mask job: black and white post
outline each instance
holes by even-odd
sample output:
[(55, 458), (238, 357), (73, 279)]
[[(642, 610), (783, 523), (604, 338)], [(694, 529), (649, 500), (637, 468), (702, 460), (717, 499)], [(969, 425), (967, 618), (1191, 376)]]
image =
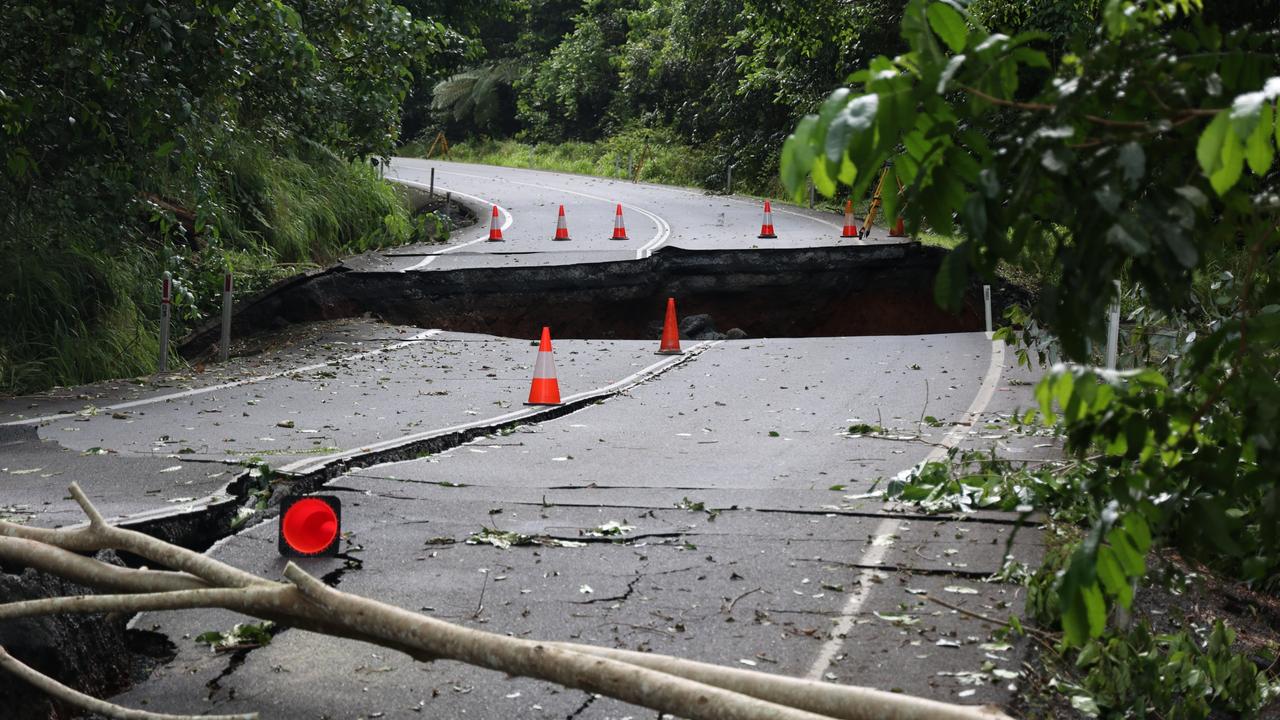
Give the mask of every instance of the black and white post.
[(991, 285), (984, 285), (983, 290), (985, 325), (986, 334), (990, 337), (993, 333), (992, 300)]
[(1117, 365), (1119, 326), (1121, 310), (1120, 303), (1121, 290), (1120, 281), (1115, 280), (1115, 298), (1109, 310), (1109, 317), (1106, 350), (1106, 369), (1115, 370)]
[(159, 337), (159, 354), (158, 373), (166, 373), (168, 364), (172, 287), (172, 280), (171, 273), (165, 271), (162, 277), (162, 298)]
[(231, 339), (231, 331), (233, 296), (233, 280), (231, 270), (227, 269), (224, 274), (224, 283), (222, 313), (221, 335), (219, 346), (219, 358), (221, 362), (226, 362), (229, 356), (229, 347)]

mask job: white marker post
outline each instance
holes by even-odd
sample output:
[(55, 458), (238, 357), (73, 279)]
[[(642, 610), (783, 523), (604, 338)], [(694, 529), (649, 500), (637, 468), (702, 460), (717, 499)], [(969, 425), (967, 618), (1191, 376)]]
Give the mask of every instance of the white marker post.
[(1115, 280), (1115, 286), (1116, 296), (1110, 308), (1106, 350), (1106, 367), (1110, 370), (1115, 370), (1117, 365), (1119, 327), (1121, 309), (1120, 304), (1121, 289), (1119, 280)]
[(231, 270), (227, 269), (224, 274), (224, 282), (222, 316), (221, 335), (219, 349), (219, 358), (221, 362), (226, 362), (229, 356), (229, 348), (231, 337), (231, 330), (233, 295), (233, 282)]
[(734, 165), (730, 163), (727, 168), (726, 194), (732, 194), (733, 182), (733, 171)]
[(158, 373), (167, 373), (169, 344), (172, 283), (171, 274), (166, 271), (162, 277), (162, 297), (161, 318), (159, 334), (159, 356)]
[(984, 285), (983, 290), (985, 318), (985, 323), (986, 333), (990, 336), (993, 332), (992, 301), (992, 293), (990, 285)]

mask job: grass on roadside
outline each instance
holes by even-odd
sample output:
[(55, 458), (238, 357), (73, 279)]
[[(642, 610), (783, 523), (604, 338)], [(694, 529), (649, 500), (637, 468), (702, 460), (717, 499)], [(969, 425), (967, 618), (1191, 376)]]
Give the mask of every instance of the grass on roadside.
[[(680, 143), (669, 132), (634, 129), (594, 142), (526, 143), (512, 139), (496, 140), (489, 139), (467, 140), (450, 147), (449, 159), (454, 161), (571, 173), (613, 178), (628, 178), (631, 168), (639, 181), (689, 187), (712, 188), (716, 182), (723, 184), (720, 170), (712, 167), (709, 153), (699, 148)], [(425, 157), (431, 142), (415, 141), (402, 146), (400, 153), (412, 157)]]
[(316, 144), (297, 143), (281, 148), (248, 141), (227, 141), (196, 167), (159, 168), (138, 183), (105, 184), (97, 195), (85, 193), (80, 177), (32, 191), (31, 197), (10, 200), (0, 215), (0, 254), (9, 259), (0, 270), (0, 393), (22, 393), (152, 372), (158, 360), (159, 277), (167, 269), (174, 277), (174, 339), (204, 320), (220, 306), (223, 268), (233, 268), (239, 293), (250, 293), (301, 269), (331, 262), (342, 255), (412, 241), (424, 228), (407, 211), (399, 189), (379, 179), (371, 166), (342, 160)]

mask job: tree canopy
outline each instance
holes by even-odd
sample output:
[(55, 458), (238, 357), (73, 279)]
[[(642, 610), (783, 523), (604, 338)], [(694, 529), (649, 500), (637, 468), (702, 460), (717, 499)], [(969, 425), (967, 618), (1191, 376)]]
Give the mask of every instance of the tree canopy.
[[(1088, 461), (1076, 478), (1092, 504), (1092, 531), (1077, 548), (1058, 585), (1063, 627), (1076, 645), (1103, 633), (1110, 604), (1128, 606), (1154, 535), (1253, 581), (1274, 583), (1280, 575), (1280, 384), (1279, 190), (1274, 159), (1280, 140), (1280, 33), (1273, 16), (1219, 23), (1194, 0), (1151, 2), (1107, 0), (1098, 32), (1076, 34), (1059, 54), (1058, 39), (1044, 32), (998, 33), (957, 2), (911, 0), (901, 23), (908, 52), (873, 59), (796, 127), (782, 151), (781, 174), (791, 193), (801, 193), (808, 178), (824, 193), (861, 195), (886, 163), (904, 190), (885, 195), (886, 213), (904, 216), (909, 232), (926, 227), (963, 237), (936, 280), (938, 301), (957, 308), (973, 274), (992, 279), (999, 263), (1022, 264), (1044, 278), (1032, 316), (1016, 316), (1026, 341), (1042, 331), (1080, 364), (1057, 366), (1037, 389), (1043, 418), (1063, 420), (1069, 448)], [(1119, 372), (1092, 367), (1108, 304), (1117, 301), (1117, 280), (1130, 290), (1141, 331), (1172, 327), (1178, 339), (1155, 367)]]

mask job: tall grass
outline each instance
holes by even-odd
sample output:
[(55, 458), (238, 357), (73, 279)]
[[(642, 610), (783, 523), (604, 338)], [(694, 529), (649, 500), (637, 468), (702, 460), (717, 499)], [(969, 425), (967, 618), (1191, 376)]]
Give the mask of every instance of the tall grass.
[(226, 142), (197, 164), (157, 168), (139, 188), (182, 208), (201, 208), (208, 225), (193, 233), (181, 227), (172, 211), (141, 200), (143, 193), (95, 196), (94, 169), (21, 198), (6, 198), (0, 206), (0, 338), (0, 393), (19, 393), (153, 372), (158, 360), (159, 279), (164, 270), (173, 273), (176, 293), (173, 333), (176, 338), (214, 311), (220, 302), (222, 268), (233, 267), (239, 291), (251, 292), (303, 266), (328, 263), (343, 255), (412, 240), (415, 230), (398, 190), (379, 179), (372, 166), (344, 161), (315, 144), (297, 143), (281, 149), (246, 141)]
[[(672, 133), (660, 130), (630, 129), (608, 138), (592, 142), (571, 141), (560, 143), (527, 143), (512, 139), (496, 140), (489, 139), (467, 140), (450, 147), (449, 160), (511, 167), (546, 170), (604, 177), (627, 178), (631, 169), (640, 181), (699, 188), (719, 189), (724, 187), (724, 170), (715, 165), (711, 154), (704, 149), (681, 143)], [(430, 140), (407, 143), (399, 150), (402, 155), (422, 158), (430, 148)]]

